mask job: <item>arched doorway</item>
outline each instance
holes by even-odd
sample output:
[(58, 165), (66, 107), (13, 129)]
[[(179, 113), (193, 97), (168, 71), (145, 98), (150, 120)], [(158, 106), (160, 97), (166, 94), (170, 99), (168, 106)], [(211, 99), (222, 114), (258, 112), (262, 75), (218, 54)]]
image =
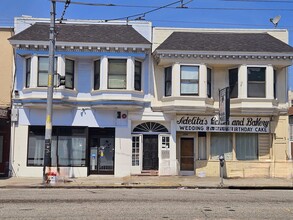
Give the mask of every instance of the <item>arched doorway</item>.
[(163, 125), (155, 122), (146, 122), (136, 126), (133, 130), (133, 133), (138, 135), (142, 135), (143, 140), (142, 141), (142, 170), (158, 170), (159, 159), (158, 152), (159, 147), (158, 146), (159, 141), (158, 139), (158, 135), (162, 133), (168, 133), (168, 129)]

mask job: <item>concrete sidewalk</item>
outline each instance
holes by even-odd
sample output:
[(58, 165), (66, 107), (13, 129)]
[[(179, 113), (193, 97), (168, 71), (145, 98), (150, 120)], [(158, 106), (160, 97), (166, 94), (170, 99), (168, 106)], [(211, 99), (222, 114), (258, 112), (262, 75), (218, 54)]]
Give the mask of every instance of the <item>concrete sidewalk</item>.
[(44, 185), (42, 182), (42, 178), (26, 178), (22, 177), (0, 178), (0, 188), (42, 188), (46, 187), (51, 188), (203, 188), (215, 188), (238, 189), (293, 189), (293, 179), (271, 178), (255, 178), (223, 179), (223, 185), (220, 184), (221, 180), (220, 178), (212, 177), (202, 177), (202, 178), (194, 176), (131, 176), (122, 178), (110, 176), (90, 176), (83, 178), (73, 178), (65, 179), (59, 178), (57, 182)]

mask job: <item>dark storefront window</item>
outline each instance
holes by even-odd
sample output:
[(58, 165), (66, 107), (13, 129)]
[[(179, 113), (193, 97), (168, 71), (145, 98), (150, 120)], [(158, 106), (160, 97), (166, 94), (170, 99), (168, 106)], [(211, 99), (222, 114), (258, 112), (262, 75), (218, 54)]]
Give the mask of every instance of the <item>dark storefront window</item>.
[[(51, 150), (52, 166), (86, 166), (86, 128), (82, 127), (54, 127), (52, 134), (52, 143)], [(28, 145), (28, 149), (27, 166), (43, 166), (44, 149), (44, 145), (45, 127), (41, 126), (30, 126), (29, 130)]]

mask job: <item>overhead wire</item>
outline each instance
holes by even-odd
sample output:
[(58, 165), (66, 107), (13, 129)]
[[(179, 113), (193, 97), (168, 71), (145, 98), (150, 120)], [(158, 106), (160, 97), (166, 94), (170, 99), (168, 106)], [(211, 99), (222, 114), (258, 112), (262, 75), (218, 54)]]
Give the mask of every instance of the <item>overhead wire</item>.
[(67, 9), (69, 6), (71, 2), (71, 0), (66, 0), (64, 7), (64, 9), (60, 19), (60, 23), (62, 23), (63, 20)]

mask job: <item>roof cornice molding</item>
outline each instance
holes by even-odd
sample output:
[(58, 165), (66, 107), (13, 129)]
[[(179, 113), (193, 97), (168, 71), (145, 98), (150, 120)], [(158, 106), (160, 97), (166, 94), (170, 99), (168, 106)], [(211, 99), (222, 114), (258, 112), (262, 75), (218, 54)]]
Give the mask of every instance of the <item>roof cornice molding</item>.
[[(84, 51), (89, 52), (87, 51), (100, 52), (147, 52), (151, 50), (151, 44), (125, 44), (103, 43), (93, 43), (71, 42), (56, 42), (56, 50), (59, 51), (74, 51), (79, 52)], [(16, 49), (33, 50), (48, 50), (49, 46), (49, 41), (28, 41), (10, 40), (10, 42)]]
[(224, 60), (258, 60), (293, 60), (293, 53), (282, 53), (266, 52), (268, 53), (262, 52), (230, 52), (222, 51), (224, 52), (214, 51), (155, 51), (153, 54), (155, 59), (158, 63), (163, 59), (178, 59), (176, 58), (185, 59), (203, 59)]

